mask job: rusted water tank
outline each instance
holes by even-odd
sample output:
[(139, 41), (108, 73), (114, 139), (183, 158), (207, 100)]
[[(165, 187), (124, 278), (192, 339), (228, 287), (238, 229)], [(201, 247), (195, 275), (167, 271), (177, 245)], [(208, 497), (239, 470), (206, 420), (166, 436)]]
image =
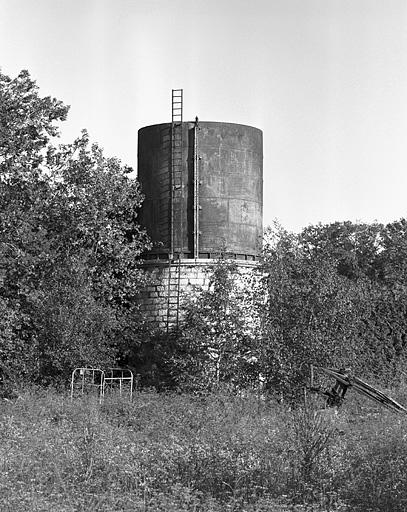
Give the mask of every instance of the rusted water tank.
[(181, 163), (175, 171), (179, 176), (174, 178), (174, 161), (172, 157), (173, 135), (171, 123), (153, 125), (140, 129), (138, 135), (138, 176), (145, 198), (141, 214), (141, 222), (156, 245), (147, 257), (157, 259), (165, 259), (176, 254), (180, 259), (197, 258), (212, 258), (222, 252), (236, 259), (255, 260), (260, 253), (262, 234), (263, 155), (262, 131), (254, 127), (238, 124), (215, 122), (184, 122), (181, 126), (182, 140)]

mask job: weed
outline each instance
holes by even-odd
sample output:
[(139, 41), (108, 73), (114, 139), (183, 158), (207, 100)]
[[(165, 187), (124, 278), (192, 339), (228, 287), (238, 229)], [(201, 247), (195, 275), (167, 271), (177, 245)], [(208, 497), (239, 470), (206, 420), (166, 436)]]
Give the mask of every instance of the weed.
[(370, 510), (407, 510), (407, 469), (406, 420), (385, 412), (362, 417), (359, 405), (335, 415), (317, 411), (313, 405), (290, 412), (284, 405), (259, 400), (254, 396), (238, 397), (225, 393), (201, 396), (159, 394), (152, 392), (138, 393), (132, 403), (112, 395), (101, 404), (91, 396), (71, 401), (60, 393), (36, 391), (24, 393), (18, 401), (0, 402), (0, 510), (17, 512), (26, 510), (74, 512), (83, 510), (114, 511), (262, 512)]

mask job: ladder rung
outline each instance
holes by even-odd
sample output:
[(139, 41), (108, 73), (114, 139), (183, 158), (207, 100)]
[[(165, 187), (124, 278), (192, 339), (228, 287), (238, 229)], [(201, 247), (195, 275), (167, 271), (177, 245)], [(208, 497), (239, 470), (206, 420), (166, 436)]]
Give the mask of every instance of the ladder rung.
[[(183, 197), (184, 193), (183, 176), (184, 163), (183, 140), (183, 89), (173, 90), (172, 91), (172, 120), (171, 143), (171, 195), (173, 218), (172, 222), (176, 223), (181, 222), (181, 217), (183, 209)], [(172, 234), (173, 239), (172, 243), (173, 245), (172, 250), (180, 244), (177, 241), (176, 232)], [(170, 315), (170, 311), (168, 311), (168, 318)]]

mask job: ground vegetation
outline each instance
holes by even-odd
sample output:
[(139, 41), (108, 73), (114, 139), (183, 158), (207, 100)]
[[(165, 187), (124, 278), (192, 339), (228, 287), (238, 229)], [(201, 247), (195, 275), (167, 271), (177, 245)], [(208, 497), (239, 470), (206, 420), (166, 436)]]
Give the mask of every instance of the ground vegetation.
[[(137, 511), (255, 512), (266, 511), (287, 512), (404, 511), (406, 506), (407, 492), (406, 484), (407, 450), (405, 440), (406, 418), (382, 410), (379, 405), (370, 405), (353, 395), (338, 414), (320, 408), (321, 404), (311, 401), (294, 408), (250, 394), (239, 396), (221, 390), (202, 395), (144, 392), (136, 394), (133, 401), (110, 395), (100, 404), (97, 397), (89, 395), (70, 400), (68, 396), (50, 390), (32, 389), (22, 392), (18, 401), (1, 401), (0, 406), (0, 458), (2, 470), (0, 474), (0, 510), (76, 511), (93, 510), (110, 512)], [(406, 394), (400, 390), (397, 399), (405, 400)]]

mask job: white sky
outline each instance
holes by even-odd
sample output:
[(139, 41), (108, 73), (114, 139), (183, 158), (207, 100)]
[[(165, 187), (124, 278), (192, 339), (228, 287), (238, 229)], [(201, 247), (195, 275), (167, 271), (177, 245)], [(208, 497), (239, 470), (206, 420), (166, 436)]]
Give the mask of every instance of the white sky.
[(13, 77), (22, 69), (28, 69), (40, 87), (41, 94), (54, 96), (72, 106), (68, 120), (62, 127), (64, 141), (71, 141), (86, 127), (92, 139), (104, 146), (106, 154), (137, 168), (137, 132), (142, 126), (171, 121), (171, 88), (184, 88), (184, 120), (192, 120), (233, 122), (255, 126), (264, 131), (264, 225), (276, 218), (288, 229), (297, 230), (309, 224), (339, 220), (390, 221), (407, 215), (407, 0), (0, 0), (0, 65), (3, 72)]

